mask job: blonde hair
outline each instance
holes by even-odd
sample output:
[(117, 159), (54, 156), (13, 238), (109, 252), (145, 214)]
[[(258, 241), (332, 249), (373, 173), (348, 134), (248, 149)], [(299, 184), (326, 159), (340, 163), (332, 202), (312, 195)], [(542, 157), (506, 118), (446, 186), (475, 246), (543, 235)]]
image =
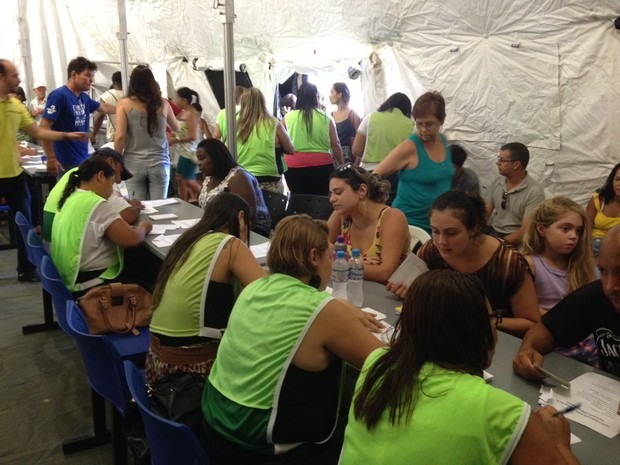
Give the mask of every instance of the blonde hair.
[(271, 130), (277, 123), (277, 119), (271, 115), (267, 109), (264, 97), (261, 91), (257, 88), (251, 88), (244, 91), (240, 97), (240, 105), (241, 105), (238, 123), (238, 138), (242, 143), (246, 143), (255, 129), (258, 137), (261, 129)]
[(314, 219), (307, 215), (293, 215), (285, 218), (278, 223), (271, 240), (271, 244), (267, 256), (267, 264), (272, 272), (285, 274), (299, 279), (309, 278), (316, 288), (320, 283), (313, 282), (318, 277), (316, 268), (310, 261), (309, 255), (312, 249), (316, 249), (320, 255), (327, 252), (329, 248), (328, 227), (325, 221)]
[(568, 213), (573, 212), (579, 214), (583, 223), (583, 231), (580, 235), (576, 246), (570, 254), (568, 265), (568, 275), (569, 287), (568, 292), (572, 292), (578, 288), (594, 280), (594, 262), (591, 250), (591, 229), (583, 209), (575, 202), (565, 197), (556, 197), (547, 200), (542, 203), (532, 212), (531, 221), (525, 233), (521, 250), (524, 255), (539, 255), (545, 252), (546, 246), (545, 238), (538, 233), (538, 226), (548, 227)]

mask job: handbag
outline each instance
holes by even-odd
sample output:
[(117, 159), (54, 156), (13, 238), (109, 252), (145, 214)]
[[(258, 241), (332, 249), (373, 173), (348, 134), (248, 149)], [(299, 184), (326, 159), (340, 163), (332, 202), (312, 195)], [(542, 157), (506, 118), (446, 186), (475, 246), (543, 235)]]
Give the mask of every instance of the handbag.
[(76, 301), (85, 315), (90, 334), (119, 333), (132, 333), (136, 335), (140, 334), (136, 327), (148, 326), (151, 319), (151, 293), (136, 284), (111, 283), (94, 287)]
[(195, 434), (199, 435), (203, 419), (201, 404), (205, 381), (205, 377), (196, 373), (182, 372), (176, 372), (170, 374), (147, 387), (150, 400), (150, 407), (153, 412), (164, 418), (187, 425)]

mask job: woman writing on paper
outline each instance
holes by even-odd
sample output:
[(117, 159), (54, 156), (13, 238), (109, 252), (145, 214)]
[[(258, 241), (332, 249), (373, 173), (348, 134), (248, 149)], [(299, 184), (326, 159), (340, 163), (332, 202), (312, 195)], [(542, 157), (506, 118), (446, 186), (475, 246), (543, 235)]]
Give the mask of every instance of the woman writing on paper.
[(141, 221), (133, 228), (108, 204), (107, 199), (112, 195), (115, 178), (114, 168), (102, 157), (92, 157), (81, 163), (77, 170), (67, 174), (69, 178), (59, 202), (52, 228), (51, 256), (65, 284), (71, 292), (78, 293), (109, 280), (132, 282), (119, 278), (124, 266), (124, 248), (139, 246), (153, 227), (149, 221)]
[(579, 464), (570, 450), (570, 429), (568, 421), (562, 416), (553, 416), (555, 409), (549, 405), (532, 414), (528, 404), (512, 395), (485, 383), (482, 372), (491, 365), (497, 338), (496, 325), (498, 314), (492, 311), (480, 281), (475, 277), (448, 270), (435, 270), (420, 276), (409, 289), (389, 349), (377, 349), (367, 358), (357, 383), (356, 394), (350, 412), (340, 464), (385, 463), (400, 465), (415, 463), (440, 465), (480, 465), (503, 464), (520, 465)]
[(216, 354), (223, 328), (227, 328), (228, 318), (241, 287), (265, 275), (247, 246), (249, 238), (251, 211), (246, 202), (236, 194), (222, 193), (212, 199), (205, 208), (202, 219), (179, 238), (170, 249), (160, 271), (153, 296), (153, 314), (150, 327), (151, 339), (145, 367), (147, 382), (152, 383), (174, 372), (193, 372), (207, 376)]
[(276, 227), (267, 258), (272, 274), (254, 282), (244, 289), (235, 305), (219, 348), (218, 355), (205, 387), (202, 406), (206, 422), (205, 446), (210, 460), (215, 464), (310, 463), (329, 465), (337, 463), (343, 432), (338, 417), (343, 361), (359, 367), (369, 353), (383, 344), (364, 326), (377, 327), (375, 321), (347, 302), (334, 299), (325, 289), (331, 278), (332, 250), (325, 222), (312, 219), (304, 214), (284, 218)]

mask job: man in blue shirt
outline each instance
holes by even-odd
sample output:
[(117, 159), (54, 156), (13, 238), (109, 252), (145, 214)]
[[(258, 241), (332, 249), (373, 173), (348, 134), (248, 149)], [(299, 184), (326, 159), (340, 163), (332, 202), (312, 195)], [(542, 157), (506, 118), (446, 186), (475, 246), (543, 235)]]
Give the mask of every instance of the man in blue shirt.
[[(93, 100), (87, 93), (91, 87), (97, 68), (96, 64), (83, 57), (78, 57), (70, 61), (67, 70), (68, 80), (66, 84), (49, 94), (40, 124), (41, 128), (65, 132), (84, 132), (89, 133), (90, 115), (97, 110), (106, 113), (115, 113), (115, 106)], [(47, 164), (47, 171), (53, 174), (58, 174), (59, 170), (68, 170), (77, 166), (88, 157), (88, 141), (82, 141), (67, 140), (53, 143), (44, 142), (43, 146), (48, 159)]]

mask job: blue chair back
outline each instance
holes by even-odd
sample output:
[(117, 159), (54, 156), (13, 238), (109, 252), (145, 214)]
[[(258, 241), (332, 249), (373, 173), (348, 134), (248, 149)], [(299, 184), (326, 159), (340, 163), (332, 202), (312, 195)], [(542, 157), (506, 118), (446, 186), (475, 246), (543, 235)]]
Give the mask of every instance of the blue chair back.
[(45, 249), (42, 242), (40, 238), (32, 228), (27, 233), (26, 241), (25, 242), (27, 250), (29, 260), (34, 264), (39, 274), (42, 261), (42, 258), (46, 256), (49, 257), (49, 255)]
[(203, 447), (193, 432), (185, 425), (168, 420), (152, 412), (146, 390), (144, 373), (135, 366), (134, 362), (127, 360), (124, 365), (126, 379), (129, 390), (141, 413), (152, 458), (152, 465), (205, 465), (209, 463)]
[(71, 330), (75, 335), (75, 339), (81, 354), (91, 388), (103, 397), (111, 402), (122, 416), (126, 415), (128, 402), (131, 398), (125, 378), (122, 358), (111, 342), (104, 335), (92, 335), (88, 333), (88, 328), (79, 308), (75, 302), (69, 300), (66, 304), (66, 319)]
[(67, 302), (74, 302), (74, 298), (62, 280), (56, 267), (49, 256), (45, 255), (42, 259), (39, 272), (42, 286), (44, 290), (48, 292), (52, 297), (53, 304), (56, 312), (56, 318), (61, 329), (75, 339), (75, 334), (71, 329), (67, 322)]
[[(32, 225), (22, 213), (18, 211), (15, 214), (15, 222), (19, 230), (21, 236), (25, 245), (28, 243), (28, 235), (29, 231), (33, 229)], [(37, 265), (29, 247), (26, 247), (29, 261), (36, 267)]]

